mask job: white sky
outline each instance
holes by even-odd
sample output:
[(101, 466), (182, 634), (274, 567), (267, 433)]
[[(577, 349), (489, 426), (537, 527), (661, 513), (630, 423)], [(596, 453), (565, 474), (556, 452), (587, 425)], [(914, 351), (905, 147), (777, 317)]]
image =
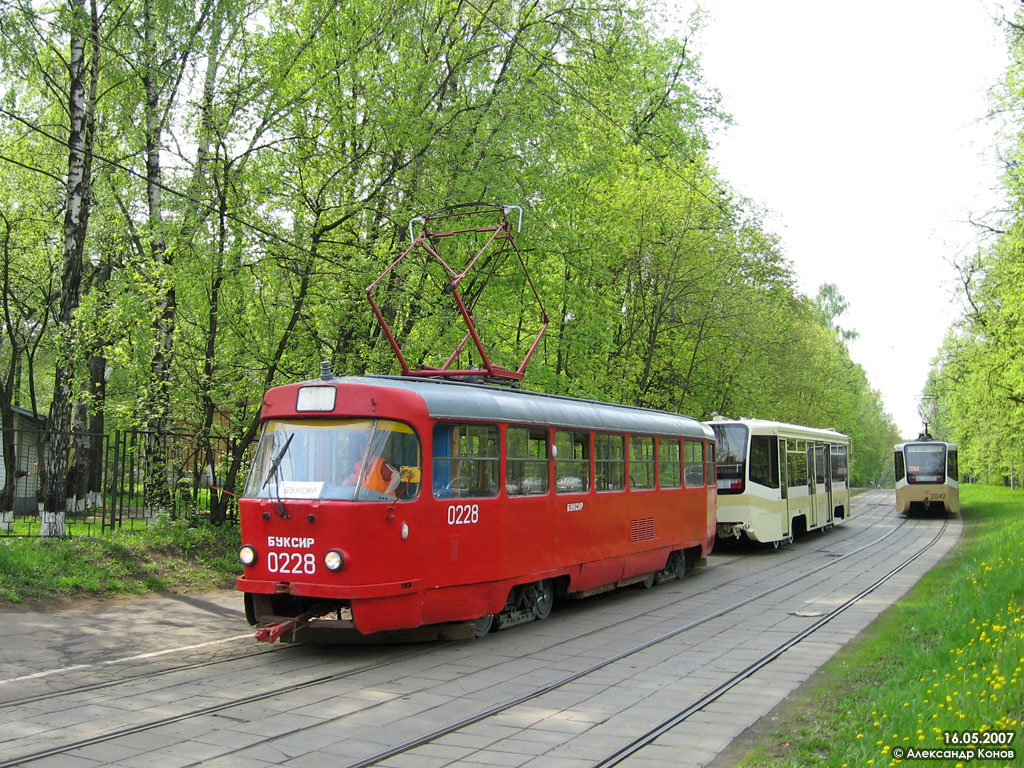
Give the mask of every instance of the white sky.
[(916, 403), (948, 326), (961, 315), (952, 261), (978, 248), (979, 233), (965, 222), (998, 206), (995, 131), (984, 119), (990, 105), (988, 91), (1002, 78), (1008, 59), (1003, 33), (994, 20), (1005, 13), (995, 0), (863, 0), (857, 3), (822, 0), (678, 0), (678, 9), (687, 14), (698, 2), (709, 17), (697, 40), (707, 83), (722, 93), (724, 109), (736, 122), (717, 137), (713, 156), (724, 177), (736, 191), (769, 211), (766, 227), (780, 236), (803, 293), (813, 297), (823, 282), (835, 283), (850, 306), (838, 324), (860, 334), (850, 346), (852, 357), (863, 366), (904, 437), (915, 436), (921, 427)]

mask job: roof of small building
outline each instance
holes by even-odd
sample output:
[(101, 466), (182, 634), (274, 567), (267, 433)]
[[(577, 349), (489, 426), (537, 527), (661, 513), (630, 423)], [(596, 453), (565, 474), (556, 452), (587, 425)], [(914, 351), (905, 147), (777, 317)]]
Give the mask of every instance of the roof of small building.
[(14, 413), (20, 416), (37, 422), (41, 425), (45, 425), (47, 417), (43, 414), (36, 414), (21, 407), (12, 405), (11, 408)]

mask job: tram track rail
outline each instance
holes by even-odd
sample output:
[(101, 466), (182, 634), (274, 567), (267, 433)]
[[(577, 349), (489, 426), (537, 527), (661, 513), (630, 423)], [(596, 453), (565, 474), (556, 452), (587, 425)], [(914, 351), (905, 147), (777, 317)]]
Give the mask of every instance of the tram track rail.
[(0, 702), (0, 711), (52, 699), (82, 694), (177, 673), (185, 672), (239, 661), (296, 648), (297, 646), (282, 645), (227, 657), (186, 664), (182, 664), (149, 672), (133, 674), (116, 679), (82, 685), (57, 691), (52, 691), (31, 696)]
[[(883, 534), (840, 555), (826, 554), (829, 559), (770, 588), (765, 589), (577, 671), (513, 698), (482, 709), (478, 712), (352, 763), (345, 768), (362, 768), (411, 750), (548, 693), (642, 651), (730, 613), (817, 574), (880, 543), (900, 530), (909, 521), (902, 519)], [(191, 719), (215, 714), (253, 703), (287, 695), (294, 692), (334, 682), (435, 652), (457, 643), (447, 642), (432, 644), (414, 651), (327, 675), (320, 676), (216, 704), (126, 727), (0, 761), (0, 768), (26, 764), (72, 752), (79, 749)], [(264, 650), (257, 653), (179, 667), (59, 692), (44, 694), (19, 701), (24, 703), (105, 688), (180, 671), (257, 656), (274, 651)], [(313, 725), (294, 729), (253, 743), (235, 751), (241, 751), (257, 744), (268, 744), (278, 739), (344, 719), (348, 714)], [(555, 645), (571, 642), (608, 630), (614, 626), (638, 618), (633, 616), (613, 624), (605, 625)], [(687, 601), (693, 595), (687, 595), (669, 606)], [(358, 711), (365, 712), (380, 704), (372, 704)], [(0, 708), (11, 707), (20, 702), (8, 702)], [(654, 610), (663, 610), (668, 606), (663, 605)]]
[(651, 744), (678, 725), (706, 707), (780, 657), (789, 650), (813, 635), (837, 617), (872, 593), (919, 558), (939, 541), (948, 527), (947, 519), (930, 542), (857, 593), (819, 618), (810, 625), (774, 648), (683, 709), (664, 720), (607, 757), (594, 763), (592, 768), (606, 768), (617, 765)]
[[(433, 651), (438, 646), (432, 646), (407, 653), (396, 659), (383, 660), (340, 672), (327, 675), (202, 708), (115, 730), (108, 733), (13, 758), (0, 761), (0, 768), (7, 768), (65, 754), (74, 750), (110, 741), (129, 735), (219, 712), (342, 679), (386, 666), (400, 660), (407, 660)], [(447, 645), (455, 644), (450, 641)]]

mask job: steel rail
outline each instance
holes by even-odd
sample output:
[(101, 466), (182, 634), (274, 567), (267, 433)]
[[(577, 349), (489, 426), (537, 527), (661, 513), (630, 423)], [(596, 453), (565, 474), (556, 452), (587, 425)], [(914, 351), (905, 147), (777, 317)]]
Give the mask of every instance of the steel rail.
[[(121, 737), (146, 731), (163, 726), (249, 704), (307, 688), (339, 680), (432, 652), (439, 646), (434, 646), (403, 654), (399, 657), (376, 662), (341, 672), (312, 679), (195, 710), (123, 728), (110, 732), (63, 745), (56, 746), (29, 754), (0, 761), (0, 768), (8, 768), (67, 753), (74, 750), (113, 740)], [(453, 645), (453, 640), (445, 645)]]
[(703, 709), (742, 682), (752, 677), (755, 673), (822, 628), (835, 618), (866, 597), (908, 566), (938, 542), (948, 526), (947, 519), (931, 541), (915, 553), (851, 597), (784, 642), (772, 649), (682, 710), (663, 721), (615, 752), (593, 764), (593, 768), (603, 768), (616, 765), (649, 745), (676, 726)]
[(147, 679), (151, 679), (178, 672), (182, 672), (251, 658), (271, 653), (278, 653), (301, 646), (282, 645), (271, 648), (264, 648), (251, 653), (245, 653), (223, 658), (179, 665), (151, 672), (135, 674), (113, 680), (87, 684), (65, 689), (7, 701), (0, 702), (0, 710), (29, 704), (50, 699), (90, 692)]

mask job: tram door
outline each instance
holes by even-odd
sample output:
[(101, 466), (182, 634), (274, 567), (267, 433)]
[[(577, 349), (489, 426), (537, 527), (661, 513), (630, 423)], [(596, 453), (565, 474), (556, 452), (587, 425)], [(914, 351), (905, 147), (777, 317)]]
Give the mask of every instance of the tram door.
[(809, 507), (807, 517), (807, 529), (809, 530), (818, 526), (818, 500), (816, 474), (815, 459), (815, 447), (809, 440), (806, 445), (807, 481)]
[(790, 485), (789, 466), (787, 449), (788, 447), (787, 440), (782, 438), (778, 438), (779, 456), (780, 487), (782, 503), (781, 508), (785, 515), (785, 525), (783, 526), (788, 535), (792, 533), (792, 515), (788, 489)]
[(821, 452), (820, 463), (820, 471), (823, 475), (825, 481), (824, 486), (824, 494), (823, 498), (826, 505), (824, 519), (825, 523), (831, 523), (833, 520), (834, 509), (832, 479), (831, 474), (831, 446), (825, 445), (818, 448)]
[(830, 516), (829, 493), (826, 481), (827, 473), (825, 461), (825, 446), (820, 444), (814, 445), (808, 444), (808, 487), (811, 498), (811, 518), (813, 522), (808, 524), (817, 528), (825, 525)]

